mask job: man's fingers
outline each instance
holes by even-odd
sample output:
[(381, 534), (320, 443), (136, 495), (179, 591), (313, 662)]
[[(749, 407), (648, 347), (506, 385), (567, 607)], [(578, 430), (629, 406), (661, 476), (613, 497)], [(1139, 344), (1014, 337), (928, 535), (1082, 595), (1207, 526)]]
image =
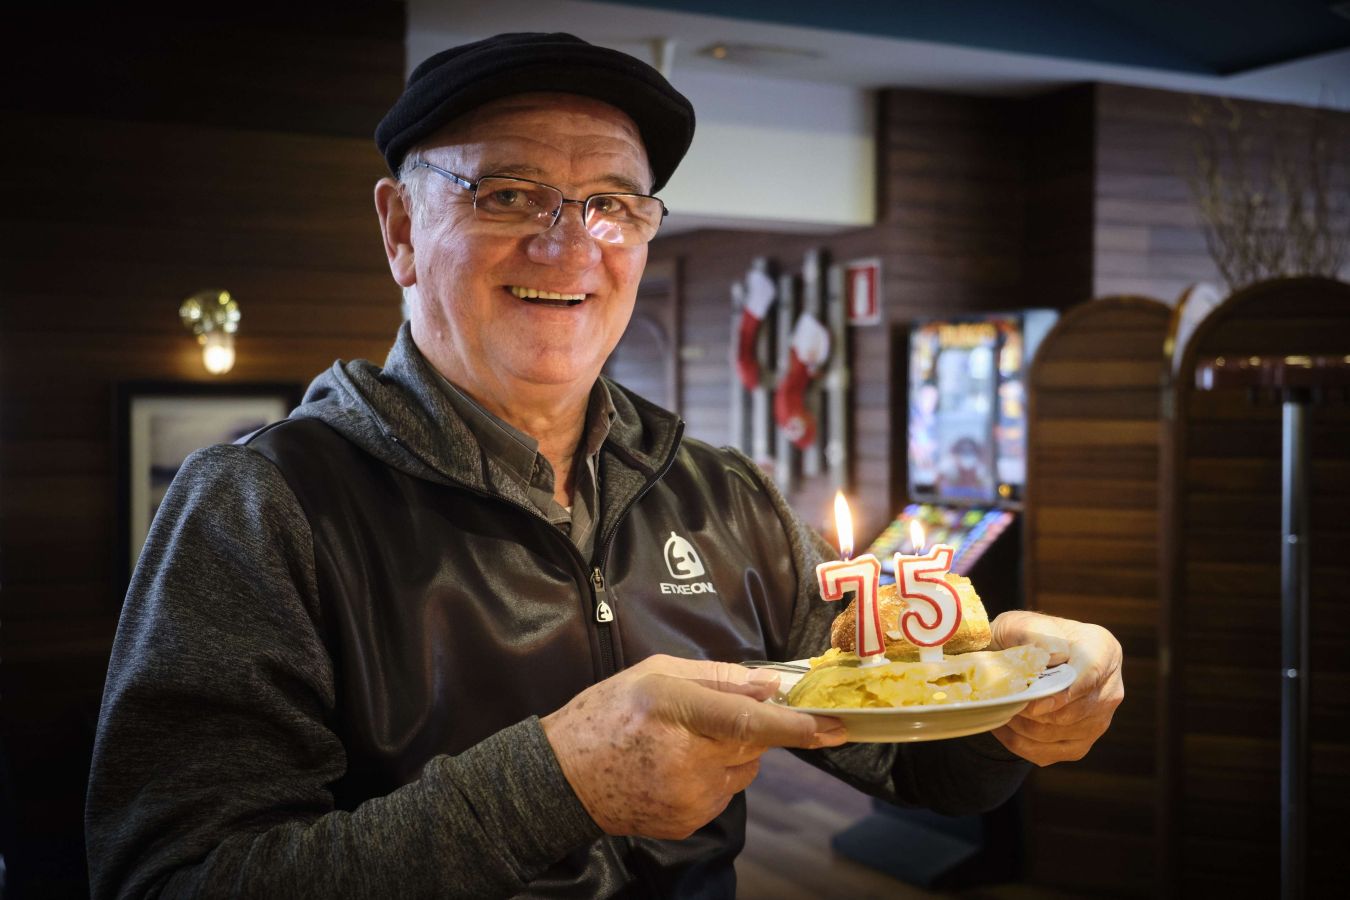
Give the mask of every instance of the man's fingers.
[(1023, 715), (1014, 716), (1006, 726), (1025, 738), (1044, 743), (1054, 743), (1063, 741), (1094, 740), (1102, 734), (1109, 726), (1112, 716), (1107, 714), (1083, 718), (1064, 724), (1059, 724), (1036, 720)]
[(1060, 635), (1049, 633), (1046, 626), (1057, 627), (1063, 620), (1028, 611), (1014, 610), (999, 614), (991, 624), (991, 648), (1004, 649), (1020, 645), (1030, 644), (1049, 651), (1051, 655), (1049, 665), (1056, 665), (1068, 661), (1071, 645), (1069, 641)]
[(752, 669), (732, 663), (687, 659), (662, 655), (656, 655), (643, 661), (639, 666), (652, 672), (690, 680), (719, 691), (747, 696), (760, 700), (773, 696), (780, 684), (778, 673), (765, 669)]
[(742, 682), (731, 680), (706, 679), (694, 677), (684, 679), (690, 682), (719, 692), (752, 698), (757, 701), (767, 699), (777, 694), (781, 681), (778, 674), (762, 670), (744, 670), (751, 672), (749, 680)]
[(1092, 747), (1092, 740), (1068, 740), (1045, 743), (1028, 738), (1018, 733), (1008, 725), (995, 729), (992, 733), (1007, 749), (1039, 766), (1047, 766), (1055, 763), (1082, 759)]
[(809, 715), (756, 701), (748, 697), (709, 688), (685, 679), (673, 678), (663, 686), (669, 692), (681, 723), (691, 731), (711, 739), (765, 747), (772, 746), (811, 748), (842, 743), (846, 736), (842, 724), (836, 719)]
[(1083, 718), (1100, 716), (1103, 711), (1112, 712), (1120, 705), (1124, 698), (1123, 684), (1111, 684), (1096, 693), (1081, 692), (1075, 699), (1068, 690), (1029, 703), (1021, 712), (1021, 716), (1052, 724), (1066, 725)]
[(1066, 689), (1053, 695), (1031, 702), (1023, 711), (1023, 715), (1042, 718), (1048, 721), (1067, 722), (1086, 715), (1100, 714), (1102, 707), (1112, 711), (1120, 705), (1124, 698), (1124, 685), (1118, 668), (1103, 676), (1102, 667), (1080, 662), (1075, 667), (1077, 674), (1074, 682)]

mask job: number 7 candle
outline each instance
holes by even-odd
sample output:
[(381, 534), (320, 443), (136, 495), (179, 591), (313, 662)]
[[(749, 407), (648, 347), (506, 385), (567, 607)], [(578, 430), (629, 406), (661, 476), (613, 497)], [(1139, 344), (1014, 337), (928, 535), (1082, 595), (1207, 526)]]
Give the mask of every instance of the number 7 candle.
[(856, 652), (864, 665), (877, 665), (886, 661), (877, 597), (881, 566), (876, 557), (869, 553), (852, 560), (853, 538), (851, 515), (843, 493), (838, 492), (835, 499), (835, 518), (841, 554), (841, 560), (820, 563), (816, 568), (821, 596), (828, 601), (841, 600), (850, 588), (857, 594), (857, 629)]
[[(943, 658), (942, 646), (956, 633), (961, 621), (959, 595), (945, 577), (952, 563), (954, 552), (949, 545), (937, 544), (926, 553), (914, 556), (905, 556), (897, 552), (894, 557), (898, 593), (907, 603), (899, 618), (899, 625), (906, 639), (919, 647), (921, 662), (941, 662)], [(917, 553), (923, 548), (925, 532), (916, 520), (911, 520), (911, 543)]]

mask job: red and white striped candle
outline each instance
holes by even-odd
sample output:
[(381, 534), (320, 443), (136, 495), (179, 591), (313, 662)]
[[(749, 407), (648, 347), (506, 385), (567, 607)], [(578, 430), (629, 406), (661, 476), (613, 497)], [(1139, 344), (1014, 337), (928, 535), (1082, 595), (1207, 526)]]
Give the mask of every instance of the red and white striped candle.
[(907, 640), (919, 647), (921, 662), (941, 662), (943, 658), (942, 646), (955, 634), (962, 619), (958, 592), (945, 578), (954, 557), (953, 547), (939, 543), (924, 553), (920, 553), (925, 543), (924, 530), (917, 520), (911, 520), (911, 543), (917, 555), (905, 556), (897, 552), (894, 557), (898, 593), (907, 602), (905, 611), (899, 616), (899, 627)]
[(865, 554), (853, 560), (853, 531), (850, 511), (843, 495), (840, 491), (835, 497), (835, 519), (841, 554), (841, 560), (820, 563), (816, 568), (821, 596), (828, 601), (841, 600), (850, 589), (857, 594), (857, 629), (856, 652), (864, 665), (878, 665), (886, 661), (878, 604), (878, 590), (881, 568), (879, 560), (873, 554)]

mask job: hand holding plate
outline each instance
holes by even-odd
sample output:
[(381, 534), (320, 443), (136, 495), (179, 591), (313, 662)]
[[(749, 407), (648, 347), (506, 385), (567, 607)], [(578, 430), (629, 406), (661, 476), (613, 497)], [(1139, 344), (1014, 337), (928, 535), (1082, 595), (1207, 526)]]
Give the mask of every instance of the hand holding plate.
[(1019, 610), (1000, 614), (992, 624), (994, 646), (1003, 647), (1029, 643), (1051, 651), (1053, 664), (1067, 660), (1079, 675), (1069, 689), (1028, 704), (1019, 715), (992, 733), (1007, 749), (1041, 766), (1082, 758), (1105, 732), (1124, 696), (1121, 668), (1123, 656), (1121, 646), (1112, 634), (1100, 626)]

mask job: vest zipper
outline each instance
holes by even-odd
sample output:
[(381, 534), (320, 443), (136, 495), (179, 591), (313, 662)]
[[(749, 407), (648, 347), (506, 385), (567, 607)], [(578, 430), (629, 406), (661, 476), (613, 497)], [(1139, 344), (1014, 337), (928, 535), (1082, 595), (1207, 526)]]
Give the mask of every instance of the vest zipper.
[(591, 580), (594, 589), (596, 617), (596, 623), (607, 624), (613, 621), (613, 612), (608, 603), (605, 588), (604, 577), (598, 567), (593, 569)]
[[(619, 524), (633, 507), (666, 473), (672, 466), (677, 454), (672, 451), (661, 467), (625, 505), (609, 524), (607, 530), (601, 537), (597, 562), (592, 569), (591, 582), (595, 600), (596, 622), (602, 662), (603, 678), (616, 673), (611, 629), (615, 616), (614, 610), (609, 601), (603, 570)], [(673, 446), (677, 448), (683, 431), (683, 423), (676, 426)]]
[(593, 567), (591, 579), (595, 603), (595, 621), (597, 625), (597, 634), (600, 650), (602, 669), (607, 675), (615, 672), (615, 667), (611, 627), (614, 617), (613, 611), (608, 602), (604, 577), (599, 567)]

